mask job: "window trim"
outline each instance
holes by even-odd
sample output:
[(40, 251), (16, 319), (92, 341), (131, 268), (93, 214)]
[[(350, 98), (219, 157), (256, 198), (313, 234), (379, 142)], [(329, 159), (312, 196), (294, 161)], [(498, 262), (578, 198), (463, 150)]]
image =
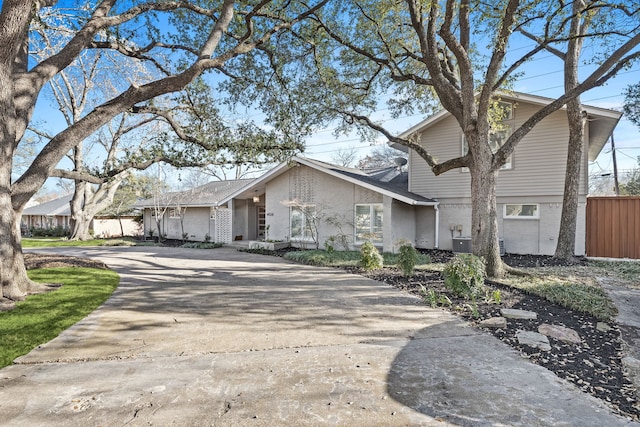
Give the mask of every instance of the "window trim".
[[(289, 224), (290, 228), (289, 231), (290, 236), (290, 240), (296, 242), (314, 242), (313, 230), (311, 231), (311, 235), (306, 235), (305, 230), (307, 230), (307, 211), (304, 210), (313, 208), (313, 215), (317, 215), (316, 204), (299, 204), (290, 206), (289, 215)], [(302, 213), (303, 217), (302, 236), (293, 236), (293, 214), (294, 210), (298, 210)]]
[[(383, 203), (356, 203), (354, 206), (354, 243), (359, 244), (369, 241), (375, 244), (382, 244), (384, 241), (383, 229), (384, 227), (384, 213), (383, 211), (384, 207)], [(371, 219), (369, 227), (369, 234), (375, 235), (373, 231), (374, 227), (373, 217), (374, 219), (374, 207), (380, 207), (383, 213), (382, 218), (382, 229), (380, 232), (380, 239), (358, 239), (358, 229), (357, 212), (359, 206), (365, 206), (369, 207), (369, 215)]]
[[(498, 132), (505, 131), (506, 129), (506, 137), (504, 141), (508, 139), (512, 132), (512, 127), (510, 123), (505, 123), (502, 125), (506, 128), (498, 131), (490, 131), (490, 138)], [(501, 171), (514, 169), (514, 152), (507, 159), (507, 161), (500, 168)], [(468, 147), (466, 143), (466, 139), (464, 134), (461, 134), (461, 156), (464, 156), (468, 150)], [(469, 172), (469, 168), (465, 167), (460, 168), (461, 172)]]
[[(503, 203), (503, 219), (514, 220), (538, 220), (540, 217), (540, 204), (536, 203)], [(507, 210), (507, 206), (519, 206), (535, 206), (535, 215), (508, 215)]]

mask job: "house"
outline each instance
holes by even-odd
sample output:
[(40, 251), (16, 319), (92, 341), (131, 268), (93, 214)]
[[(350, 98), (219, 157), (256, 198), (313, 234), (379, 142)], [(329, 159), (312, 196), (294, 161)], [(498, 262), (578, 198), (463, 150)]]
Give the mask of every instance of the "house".
[[(24, 234), (37, 230), (41, 230), (66, 232), (70, 229), (71, 217), (70, 202), (73, 195), (66, 195), (61, 197), (39, 204), (28, 207), (23, 211), (21, 222), (21, 228)], [(134, 216), (127, 216), (116, 217), (104, 216), (97, 216), (91, 221), (90, 229), (93, 230), (93, 236), (99, 238), (122, 237), (123, 232), (125, 236), (138, 236), (141, 232), (140, 225), (136, 220)]]
[[(471, 200), (469, 171), (462, 169), (453, 170), (436, 177), (422, 158), (410, 151), (407, 169), (400, 163), (371, 172), (342, 167), (299, 156), (277, 166), (255, 180), (212, 183), (198, 189), (197, 203), (187, 201), (190, 196), (185, 193), (171, 193), (163, 203), (171, 209), (162, 219), (167, 237), (180, 238), (184, 233), (191, 239), (202, 240), (206, 234), (214, 241), (225, 242), (260, 239), (289, 241), (295, 246), (313, 248), (328, 244), (337, 249), (357, 248), (368, 239), (385, 251), (394, 251), (400, 243), (407, 241), (418, 247), (470, 251)], [(521, 141), (499, 174), (497, 192), (499, 234), (504, 250), (511, 253), (536, 254), (554, 254), (562, 207), (568, 136), (567, 115), (560, 109), (543, 120)], [(601, 108), (584, 106), (587, 117), (585, 150), (580, 182), (576, 254), (585, 254), (585, 209), (588, 184), (588, 161), (596, 158), (620, 119), (621, 113)], [(460, 156), (466, 149), (462, 133), (454, 118), (443, 110), (404, 132), (401, 136), (416, 135), (420, 143), (437, 158), (444, 160)], [(550, 99), (522, 94), (513, 94), (502, 98), (502, 106), (506, 114), (499, 132), (492, 135), (491, 142), (497, 146), (505, 140), (511, 130), (518, 127)], [(179, 224), (189, 225), (182, 231)], [(145, 213), (145, 231), (148, 226)]]
[[(569, 134), (566, 111), (562, 109), (551, 114), (534, 127), (517, 146), (513, 154), (499, 173), (496, 191), (499, 234), (507, 252), (525, 254), (544, 254), (551, 255), (555, 252), (562, 208), (567, 151)], [(470, 236), (471, 212), (470, 178), (468, 170), (458, 169), (436, 176), (432, 173), (423, 159), (411, 151), (409, 155), (410, 178), (408, 190), (418, 194), (427, 195), (438, 200), (441, 214), (440, 233), (452, 237), (440, 240), (441, 249), (453, 249), (453, 237)], [(574, 253), (581, 255), (585, 254), (585, 225), (586, 199), (588, 191), (588, 161), (595, 160), (612, 133), (620, 118), (622, 113), (612, 110), (588, 106), (582, 106), (587, 116), (585, 132), (586, 143), (583, 155), (580, 179), (577, 230)], [(463, 136), (458, 124), (449, 112), (441, 111), (401, 134), (402, 138), (417, 134), (420, 144), (437, 158), (444, 160), (460, 156), (465, 148)], [(548, 98), (517, 93), (502, 97), (502, 103), (506, 114), (503, 129), (492, 136), (492, 142), (497, 145), (504, 141), (511, 130), (519, 127), (540, 108), (550, 102)]]
[[(164, 238), (173, 239), (199, 241), (232, 242), (233, 238), (231, 225), (232, 217), (227, 200), (228, 196), (252, 181), (251, 179), (241, 179), (239, 180), (215, 181), (186, 191), (165, 193), (136, 203), (136, 207), (142, 210), (143, 216), (144, 237), (150, 237), (157, 236), (160, 232)], [(247, 209), (242, 211), (241, 203), (237, 203), (234, 215), (239, 222), (251, 223)]]
[(70, 202), (73, 195), (66, 195), (55, 199), (25, 208), (22, 215), (21, 226), (22, 230), (41, 229), (55, 229), (68, 230), (70, 222)]
[(235, 212), (249, 210), (249, 218), (256, 218), (255, 222), (246, 222), (241, 215), (234, 214), (233, 234), (257, 238), (289, 241), (295, 246), (307, 248), (323, 248), (326, 242), (338, 250), (357, 248), (368, 239), (385, 251), (393, 251), (398, 244), (405, 240), (424, 247), (438, 247), (438, 201), (407, 191), (408, 173), (402, 170), (401, 164), (371, 172), (342, 167), (302, 157), (294, 157), (287, 162), (281, 164), (229, 196), (226, 202)]

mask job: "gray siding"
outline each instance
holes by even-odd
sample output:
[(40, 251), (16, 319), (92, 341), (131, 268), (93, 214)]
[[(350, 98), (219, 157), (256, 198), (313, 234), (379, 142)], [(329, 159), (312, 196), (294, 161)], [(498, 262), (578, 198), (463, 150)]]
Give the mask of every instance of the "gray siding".
[[(506, 251), (512, 253), (553, 254), (555, 250), (562, 206), (568, 137), (567, 119), (565, 111), (558, 111), (543, 120), (518, 144), (511, 159), (512, 168), (500, 171), (496, 190), (499, 234), (504, 240)], [(440, 203), (440, 249), (452, 249), (452, 234), (449, 228), (462, 225), (462, 236), (470, 236), (471, 206), (470, 179), (469, 172), (453, 170), (436, 177), (430, 170), (425, 161), (411, 151), (409, 160), (410, 174), (409, 190), (418, 194), (438, 199)], [(462, 134), (454, 118), (448, 116), (426, 129), (421, 136), (422, 145), (441, 162), (461, 155)], [(586, 151), (583, 157), (580, 183), (578, 221), (575, 254), (585, 254), (585, 210), (588, 169)], [(504, 203), (539, 203), (540, 219), (503, 219), (503, 207)], [(520, 102), (516, 107), (511, 125), (514, 131), (540, 107)], [(416, 241), (420, 247), (432, 247), (427, 237), (431, 234), (432, 222), (421, 217), (417, 224)], [(585, 139), (589, 130), (587, 125)]]
[[(568, 135), (565, 111), (558, 111), (543, 120), (517, 145), (512, 158), (512, 169), (500, 171), (497, 188), (497, 196), (551, 196), (563, 194)], [(432, 173), (424, 160), (412, 152), (410, 156), (410, 190), (421, 195), (440, 199), (452, 197), (470, 197), (470, 173), (459, 170), (452, 170), (437, 177)], [(444, 161), (461, 155), (462, 134), (456, 122), (450, 115), (423, 132), (421, 142), (439, 161)], [(518, 104), (514, 111), (513, 129), (517, 128), (536, 111), (537, 107), (530, 104)], [(587, 159), (583, 155), (580, 193), (586, 195)]]

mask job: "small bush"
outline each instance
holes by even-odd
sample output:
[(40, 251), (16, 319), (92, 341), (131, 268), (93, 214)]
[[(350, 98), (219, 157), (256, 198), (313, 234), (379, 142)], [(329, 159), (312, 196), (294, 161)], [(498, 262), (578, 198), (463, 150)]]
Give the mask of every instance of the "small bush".
[(400, 246), (397, 261), (397, 265), (399, 269), (403, 272), (404, 276), (408, 277), (413, 276), (416, 265), (418, 261), (419, 255), (416, 249), (409, 242)]
[(446, 265), (443, 272), (445, 286), (457, 296), (469, 298), (474, 298), (479, 295), (484, 291), (484, 279), (486, 276), (484, 260), (481, 258), (471, 254), (458, 254)]
[(366, 241), (361, 247), (361, 252), (360, 265), (365, 271), (369, 271), (381, 269), (383, 266), (383, 258), (375, 246), (370, 241)]
[(132, 240), (128, 239), (110, 239), (108, 240), (104, 240), (106, 241), (100, 243), (100, 246), (135, 246), (136, 242)]
[(218, 248), (223, 246), (223, 244), (214, 242), (187, 242), (180, 246), (183, 248), (207, 249), (213, 249)]

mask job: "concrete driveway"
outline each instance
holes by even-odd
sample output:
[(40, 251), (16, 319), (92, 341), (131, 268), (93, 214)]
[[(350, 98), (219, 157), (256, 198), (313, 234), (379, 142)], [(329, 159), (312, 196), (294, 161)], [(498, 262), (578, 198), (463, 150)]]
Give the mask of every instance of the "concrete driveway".
[(72, 248), (41, 250), (100, 259), (121, 274), (121, 285), (102, 307), (49, 343), (43, 345), (17, 360), (17, 364), (0, 370), (0, 425), (7, 426), (325, 426), (614, 426), (637, 425), (612, 413), (606, 406), (541, 367), (531, 364), (493, 337), (474, 330), (445, 311), (431, 309), (417, 299), (385, 284), (335, 270), (293, 264), (281, 259), (237, 252), (232, 249), (201, 250), (146, 247), (126, 248)]

